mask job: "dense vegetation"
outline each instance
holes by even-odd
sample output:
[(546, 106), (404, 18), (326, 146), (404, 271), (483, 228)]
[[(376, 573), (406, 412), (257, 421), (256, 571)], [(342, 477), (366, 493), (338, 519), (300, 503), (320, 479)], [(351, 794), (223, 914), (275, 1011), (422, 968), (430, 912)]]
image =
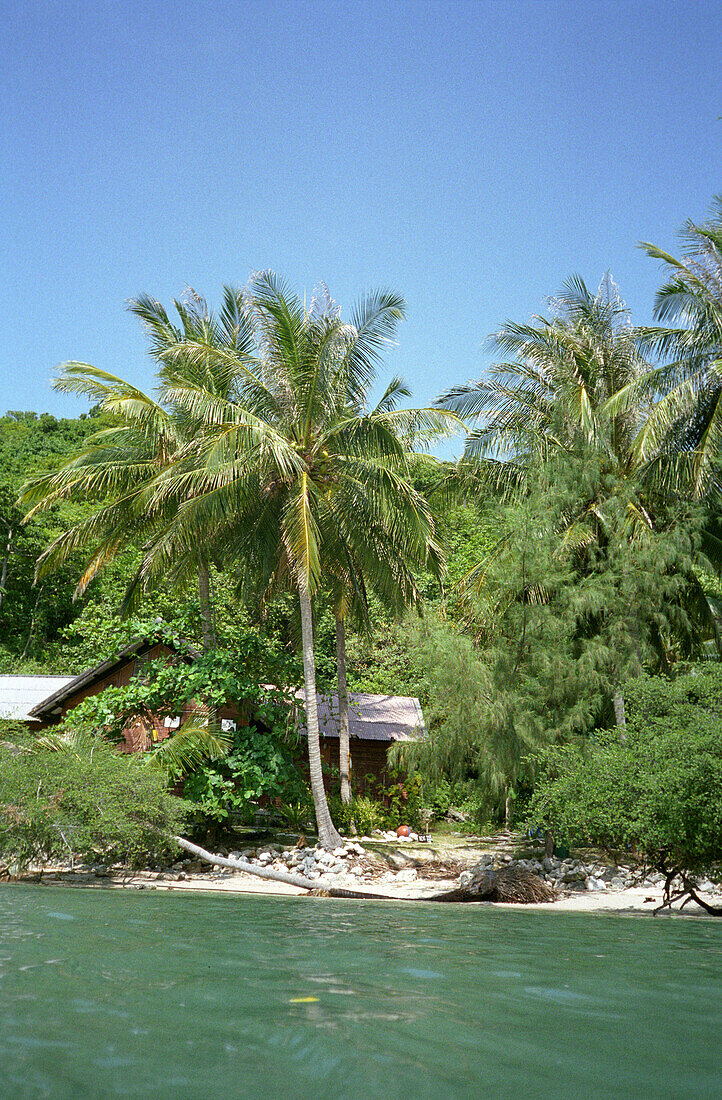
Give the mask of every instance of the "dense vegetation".
[(681, 897), (690, 890), (696, 897), (695, 879), (702, 874), (722, 879), (722, 678), (719, 665), (702, 665), (672, 681), (659, 677), (641, 676), (629, 689), (631, 715), (621, 741), (617, 731), (599, 731), (585, 742), (554, 747), (539, 762), (540, 771), (529, 811), (530, 824), (553, 828), (558, 837), (572, 844), (600, 846), (611, 852), (633, 851), (666, 877), (668, 893), (673, 880), (682, 879)]
[(167, 860), (172, 847), (171, 837), (182, 828), (191, 806), (169, 793), (163, 773), (145, 766), (141, 759), (118, 755), (111, 744), (98, 737), (78, 732), (64, 736), (16, 737), (13, 742), (0, 744), (0, 851), (5, 862), (22, 869), (32, 863), (41, 865), (52, 859), (118, 862), (138, 868), (153, 862)]
[[(400, 767), (417, 774), (415, 792), (439, 812), (460, 799), (477, 818), (520, 820), (530, 811), (572, 839), (635, 846), (659, 864), (696, 874), (711, 858), (701, 821), (714, 818), (700, 791), (706, 761), (720, 754), (715, 717), (685, 696), (678, 714), (640, 717), (639, 692), (683, 683), (691, 662), (718, 662), (720, 643), (719, 461), (722, 330), (722, 201), (707, 223), (685, 227), (682, 260), (645, 244), (666, 271), (651, 326), (635, 327), (609, 276), (594, 293), (575, 277), (551, 303), (549, 316), (505, 324), (492, 340), (499, 359), (483, 379), (451, 388), (432, 409), (404, 409), (407, 387), (396, 377), (371, 401), (384, 348), (403, 316), (403, 301), (380, 291), (366, 297), (346, 324), (325, 291), (308, 308), (272, 275), (256, 275), (244, 292), (228, 287), (215, 313), (193, 292), (175, 305), (178, 321), (145, 295), (131, 305), (148, 335), (156, 375), (154, 397), (87, 364), (65, 364), (56, 384), (91, 399), (92, 412), (73, 421), (13, 412), (0, 420), (0, 641), (3, 670), (79, 671), (136, 637), (162, 627), (204, 649), (196, 668), (154, 669), (143, 682), (87, 703), (76, 721), (112, 737), (131, 713), (201, 701), (205, 721), (191, 723), (154, 754), (215, 824), (265, 798), (283, 799), (303, 816), (304, 795), (294, 763), (296, 724), (288, 708), (272, 715), (260, 684), (304, 685), (311, 779), (319, 836), (330, 846), (353, 816), (341, 738), (340, 777), (327, 806), (319, 757), (314, 686), (338, 689), (342, 710), (347, 689), (421, 695), (431, 735), (397, 755)], [(693, 801), (701, 848), (676, 833), (671, 809), (651, 797), (671, 786)], [(214, 716), (225, 699), (251, 699), (259, 719), (225, 740)], [(440, 434), (465, 430), (465, 453), (458, 463), (439, 462), (428, 453)], [(620, 800), (640, 807), (633, 824)]]

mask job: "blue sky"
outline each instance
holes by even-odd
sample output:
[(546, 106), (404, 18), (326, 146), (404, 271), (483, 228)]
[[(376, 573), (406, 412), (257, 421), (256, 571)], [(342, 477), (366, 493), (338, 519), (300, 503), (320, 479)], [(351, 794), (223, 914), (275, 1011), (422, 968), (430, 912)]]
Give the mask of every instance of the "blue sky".
[(84, 406), (49, 389), (54, 366), (70, 358), (87, 361), (148, 386), (152, 370), (137, 323), (125, 310), (125, 300), (144, 289), (166, 303), (188, 284), (214, 301), (223, 282), (244, 283), (252, 270), (271, 267), (308, 292), (321, 279), (347, 308), (362, 291), (380, 285), (392, 287), (408, 300), (408, 317), (387, 366), (406, 375), (419, 402), (428, 402), (449, 385), (481, 374), (489, 361), (484, 339), (506, 319), (526, 320), (576, 271), (594, 286), (609, 267), (638, 320), (649, 321), (659, 270), (635, 246), (643, 238), (674, 250), (677, 231), (687, 217), (702, 221), (721, 182), (722, 86), (719, 77), (722, 29), (718, 3), (680, 2), (503, 2), (193, 2), (58, 3), (6, 0), (0, 58), (2, 333), (0, 340), (0, 409), (35, 409), (75, 416)]

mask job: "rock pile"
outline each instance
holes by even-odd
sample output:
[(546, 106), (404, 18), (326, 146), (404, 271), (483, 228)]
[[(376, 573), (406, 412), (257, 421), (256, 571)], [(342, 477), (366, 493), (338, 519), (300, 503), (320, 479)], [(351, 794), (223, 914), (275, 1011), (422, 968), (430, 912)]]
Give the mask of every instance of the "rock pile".
[(459, 887), (463, 889), (473, 888), (473, 883), (486, 872), (499, 870), (509, 866), (528, 871), (538, 876), (560, 893), (607, 890), (620, 891), (633, 887), (654, 888), (664, 884), (663, 876), (655, 873), (644, 875), (638, 870), (620, 865), (609, 865), (598, 861), (588, 862), (569, 858), (563, 860), (555, 857), (540, 859), (514, 859), (511, 855), (496, 856), (490, 854), (469, 870), (462, 872), (459, 878)]
[[(318, 845), (314, 848), (302, 848), (274, 844), (259, 848), (253, 848), (228, 852), (229, 858), (247, 861), (255, 865), (298, 874), (324, 885), (342, 885), (373, 878), (371, 868), (360, 861), (366, 854), (365, 849), (356, 841), (350, 841), (330, 852)], [(225, 878), (240, 873), (231, 868), (216, 868), (209, 870), (210, 877)], [(173, 870), (183, 873), (190, 869), (188, 862), (184, 861), (174, 865)]]
[(428, 837), (411, 830), (408, 836), (399, 836), (395, 830), (376, 830), (372, 836), (363, 836), (360, 838), (362, 842), (381, 841), (390, 841), (397, 843), (428, 842)]

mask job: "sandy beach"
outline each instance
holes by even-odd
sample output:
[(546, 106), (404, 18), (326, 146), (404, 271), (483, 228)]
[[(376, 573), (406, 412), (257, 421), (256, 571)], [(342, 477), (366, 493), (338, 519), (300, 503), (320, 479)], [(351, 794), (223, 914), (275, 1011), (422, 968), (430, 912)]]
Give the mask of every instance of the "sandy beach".
[[(87, 889), (120, 889), (166, 891), (230, 895), (301, 896), (319, 900), (304, 889), (282, 883), (264, 880), (248, 874), (213, 871), (186, 875), (180, 880), (176, 874), (158, 872), (110, 873), (95, 874), (84, 871), (73, 871), (62, 869), (24, 876), (21, 881), (33, 881), (49, 886), (68, 886)], [(651, 916), (662, 901), (662, 889), (645, 887), (620, 890), (563, 893), (552, 903), (520, 905), (485, 901), (472, 903), (502, 909), (535, 909), (553, 912), (580, 913), (609, 913)], [(413, 882), (383, 882), (353, 886), (359, 893), (382, 894), (390, 899), (402, 902), (423, 901), (457, 886), (457, 879), (427, 880), (419, 878)], [(698, 906), (690, 902), (683, 910), (676, 909), (657, 914), (660, 919), (666, 916), (705, 917), (709, 916)]]

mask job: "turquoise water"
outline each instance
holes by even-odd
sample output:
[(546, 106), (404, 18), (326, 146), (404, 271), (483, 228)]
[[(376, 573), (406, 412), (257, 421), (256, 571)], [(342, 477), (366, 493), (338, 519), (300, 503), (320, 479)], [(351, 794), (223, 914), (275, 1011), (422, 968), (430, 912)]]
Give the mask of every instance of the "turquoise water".
[(451, 905), (364, 903), (302, 898), (218, 897), (7, 885), (0, 887), (0, 1096), (27, 1097), (316, 1097), (386, 1098), (455, 1097), (721, 1097), (722, 921), (565, 914)]

